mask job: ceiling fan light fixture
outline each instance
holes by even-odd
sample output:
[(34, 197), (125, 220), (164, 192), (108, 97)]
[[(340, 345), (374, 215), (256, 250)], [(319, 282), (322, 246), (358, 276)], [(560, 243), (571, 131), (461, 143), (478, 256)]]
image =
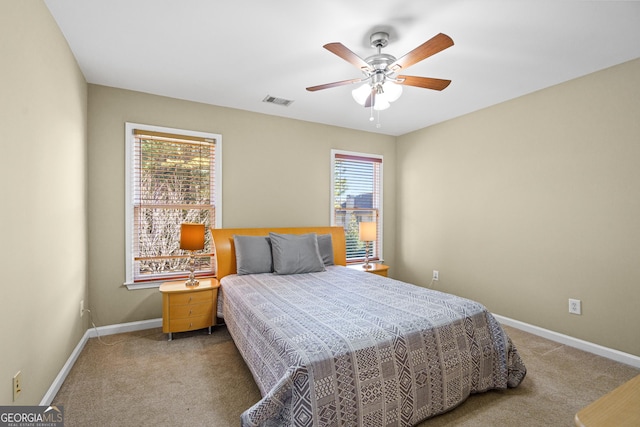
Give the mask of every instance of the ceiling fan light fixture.
[(403, 91), (402, 86), (398, 84), (391, 81), (386, 81), (382, 86), (384, 94), (388, 102), (392, 102), (396, 101), (401, 96)]
[(390, 103), (383, 94), (379, 94), (381, 95), (377, 95), (375, 99), (375, 103), (373, 107), (374, 110), (379, 111), (385, 110), (389, 108), (391, 104)]
[(371, 88), (369, 84), (364, 84), (357, 88), (352, 91), (352, 95), (355, 101), (359, 104), (364, 106), (367, 99), (371, 93)]
[[(391, 81), (385, 81), (378, 90), (375, 100), (374, 109), (379, 111), (387, 109), (390, 107), (390, 103), (396, 101), (401, 95), (403, 91), (402, 86)], [(363, 84), (352, 91), (352, 96), (357, 103), (364, 106), (373, 89), (370, 84)]]

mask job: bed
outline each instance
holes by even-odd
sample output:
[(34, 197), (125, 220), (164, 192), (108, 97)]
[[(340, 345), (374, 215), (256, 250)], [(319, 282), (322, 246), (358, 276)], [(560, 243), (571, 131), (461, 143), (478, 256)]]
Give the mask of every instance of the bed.
[[(527, 372), (514, 345), (494, 317), (480, 304), (474, 301), (346, 267), (344, 230), (340, 227), (287, 228), (212, 229), (218, 279), (221, 284), (218, 310), (260, 390), (262, 399), (241, 415), (241, 426), (412, 426), (428, 418), (455, 408), (472, 393), (518, 386)], [(306, 264), (305, 257), (315, 249), (313, 267), (298, 271), (295, 262)], [(268, 247), (272, 252), (271, 260), (265, 254)], [(318, 256), (323, 266), (316, 266)]]

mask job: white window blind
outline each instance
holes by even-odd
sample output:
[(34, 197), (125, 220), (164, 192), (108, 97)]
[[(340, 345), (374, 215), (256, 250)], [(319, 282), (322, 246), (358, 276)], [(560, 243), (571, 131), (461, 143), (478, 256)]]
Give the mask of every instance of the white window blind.
[[(188, 253), (180, 249), (180, 225), (185, 222), (206, 224), (204, 229), (219, 226), (216, 222), (218, 205), (216, 174), (216, 146), (219, 142), (216, 135), (197, 135), (151, 130), (147, 128), (131, 126), (131, 158), (130, 187), (131, 207), (130, 211), (131, 237), (129, 242), (130, 270), (126, 281), (136, 283), (179, 279), (188, 276)], [(212, 248), (211, 235), (208, 231), (205, 235), (205, 250), (196, 253), (196, 275), (201, 276), (211, 276), (215, 275)]]
[(376, 222), (376, 240), (370, 244), (369, 255), (369, 260), (382, 260), (382, 170), (383, 160), (382, 156), (332, 150), (332, 194), (333, 198), (332, 225), (343, 226), (345, 230), (347, 263), (354, 263), (363, 262), (365, 255), (365, 243), (359, 240), (359, 222)]

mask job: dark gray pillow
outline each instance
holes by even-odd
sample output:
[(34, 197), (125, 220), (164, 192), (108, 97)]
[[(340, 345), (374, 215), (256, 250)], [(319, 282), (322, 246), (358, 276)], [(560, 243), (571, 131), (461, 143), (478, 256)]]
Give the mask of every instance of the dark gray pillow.
[(319, 252), (317, 238), (315, 233), (299, 235), (273, 233), (269, 233), (272, 247), (273, 265), (275, 274), (297, 274), (324, 271), (324, 264)]
[(269, 273), (273, 271), (273, 265), (270, 240), (267, 236), (253, 236), (233, 235), (236, 256), (237, 274), (239, 275), (250, 274)]
[(317, 236), (317, 240), (320, 254), (322, 259), (325, 266), (334, 265), (334, 258), (332, 242), (332, 238), (331, 234), (322, 234)]

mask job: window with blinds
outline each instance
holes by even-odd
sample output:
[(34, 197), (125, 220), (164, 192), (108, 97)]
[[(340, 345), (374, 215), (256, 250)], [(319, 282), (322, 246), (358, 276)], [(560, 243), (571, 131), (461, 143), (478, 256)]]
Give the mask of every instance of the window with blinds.
[[(179, 130), (132, 124), (128, 123), (127, 128), (130, 161), (128, 177), (128, 261), (127, 282), (130, 284), (178, 279), (188, 276), (188, 252), (180, 249), (180, 226), (184, 222), (205, 224), (205, 230), (219, 225), (220, 198), (217, 189), (220, 185), (217, 170), (220, 136)], [(214, 269), (211, 236), (208, 231), (205, 235), (205, 250), (196, 253), (196, 275), (201, 276), (214, 276)]]
[(346, 249), (347, 263), (358, 263), (364, 261), (366, 247), (364, 242), (359, 239), (359, 222), (376, 222), (376, 240), (369, 244), (369, 260), (382, 260), (382, 176), (383, 156), (332, 150), (332, 225), (345, 227)]

